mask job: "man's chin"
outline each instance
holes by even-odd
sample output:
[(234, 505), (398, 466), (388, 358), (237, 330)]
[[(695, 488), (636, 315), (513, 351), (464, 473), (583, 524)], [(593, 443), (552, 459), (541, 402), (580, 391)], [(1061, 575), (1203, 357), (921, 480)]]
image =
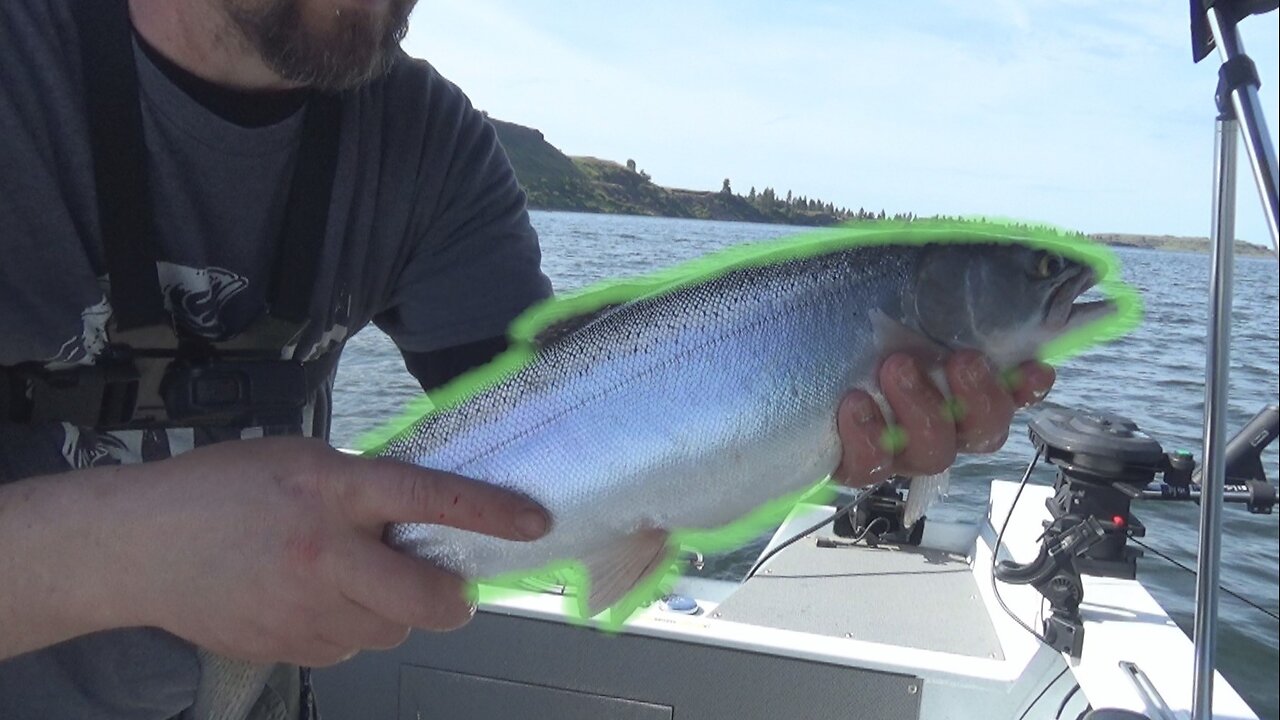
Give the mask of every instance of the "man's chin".
[(408, 16), (414, 5), (414, 0), (325, 0), (309, 3), (304, 0), (276, 0), (257, 12), (243, 12), (234, 18), (246, 37), (268, 65), (284, 80), (324, 91), (340, 91), (353, 88), (380, 76), (389, 68), (407, 29)]

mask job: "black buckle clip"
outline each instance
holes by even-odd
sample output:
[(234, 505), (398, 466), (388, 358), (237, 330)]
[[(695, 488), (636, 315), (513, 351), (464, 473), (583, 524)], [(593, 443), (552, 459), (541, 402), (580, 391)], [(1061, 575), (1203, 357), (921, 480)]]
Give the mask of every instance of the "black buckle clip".
[(215, 363), (194, 363), (179, 361), (169, 364), (160, 388), (170, 422), (233, 423), (245, 426), (256, 425), (299, 424), (308, 399), (307, 373), (301, 362), (278, 360), (220, 360)]

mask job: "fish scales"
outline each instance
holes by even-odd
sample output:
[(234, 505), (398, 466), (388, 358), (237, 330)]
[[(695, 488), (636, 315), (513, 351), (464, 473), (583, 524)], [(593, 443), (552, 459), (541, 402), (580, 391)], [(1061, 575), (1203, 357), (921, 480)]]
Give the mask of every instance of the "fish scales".
[[(774, 497), (810, 486), (834, 467), (839, 455), (834, 412), (844, 389), (869, 384), (876, 359), (869, 317), (850, 308), (896, 307), (918, 252), (908, 249), (861, 248), (816, 258), (735, 270), (711, 280), (616, 308), (540, 352), (526, 367), (459, 406), (428, 417), (386, 446), (381, 455), (448, 470), (528, 495), (548, 508), (556, 522), (548, 537), (532, 543), (516, 543), (440, 526), (397, 524), (388, 533), (393, 545), (469, 577), (491, 577), (581, 555), (585, 544), (625, 536), (644, 528), (710, 529), (728, 523)], [(708, 502), (689, 502), (697, 487), (733, 489), (734, 493), (708, 493)], [(640, 512), (612, 513), (609, 508), (637, 508)]]

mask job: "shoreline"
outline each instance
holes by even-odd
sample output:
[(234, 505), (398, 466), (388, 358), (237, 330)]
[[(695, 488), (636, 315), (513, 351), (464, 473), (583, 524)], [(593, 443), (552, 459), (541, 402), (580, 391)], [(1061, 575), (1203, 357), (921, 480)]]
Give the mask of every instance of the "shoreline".
[[(1111, 247), (1206, 254), (1210, 251), (1209, 238), (1163, 235), (1149, 235), (1114, 233), (1084, 233), (1092, 240)], [(820, 226), (805, 224), (739, 219), (722, 219), (640, 213), (618, 212), (540, 207), (530, 204), (527, 210), (537, 212), (676, 220), (738, 223), (795, 228), (798, 232)], [(1241, 240), (1236, 240), (1236, 257), (1270, 258), (1275, 256), (1268, 247)]]

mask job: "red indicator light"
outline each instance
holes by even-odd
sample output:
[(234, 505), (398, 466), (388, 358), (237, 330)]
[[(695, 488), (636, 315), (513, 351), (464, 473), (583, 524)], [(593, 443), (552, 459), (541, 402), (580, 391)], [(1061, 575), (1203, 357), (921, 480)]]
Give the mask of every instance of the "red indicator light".
[(1126, 521), (1124, 517), (1117, 515), (1112, 518), (1113, 524), (1118, 528), (1122, 528), (1126, 526)]

